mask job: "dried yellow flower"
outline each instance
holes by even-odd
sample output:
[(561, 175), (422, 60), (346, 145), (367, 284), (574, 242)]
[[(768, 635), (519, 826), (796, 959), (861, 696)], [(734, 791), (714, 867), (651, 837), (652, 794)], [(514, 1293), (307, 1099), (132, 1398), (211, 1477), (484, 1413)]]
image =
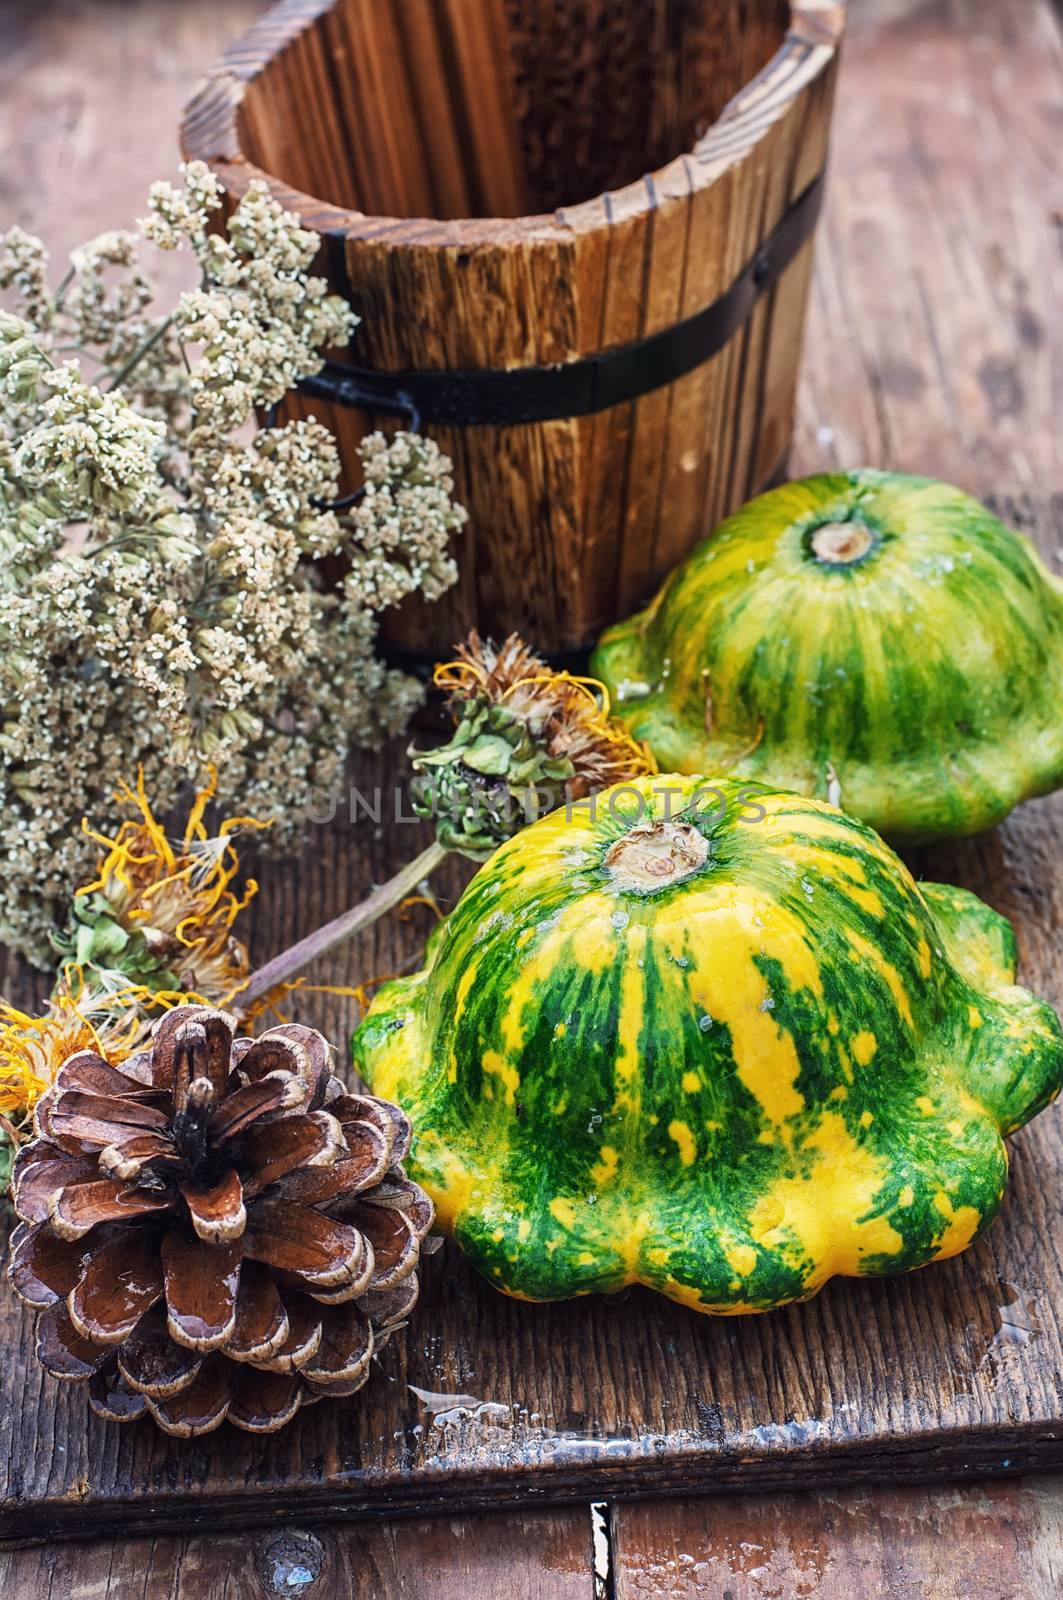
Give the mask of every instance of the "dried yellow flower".
[(144, 1009), (154, 1012), (172, 1003), (187, 1003), (190, 995), (208, 1005), (225, 1000), (250, 970), (246, 946), (232, 933), (235, 919), (257, 892), (257, 882), (249, 878), (238, 891), (234, 886), (241, 869), (235, 839), (239, 829), (269, 826), (251, 817), (229, 817), (212, 834), (203, 819), (218, 787), (213, 770), (207, 783), (195, 795), (180, 840), (172, 841), (153, 811), (140, 772), (135, 788), (123, 783), (115, 798), (135, 811), (112, 836), (83, 825), (87, 836), (104, 848), (95, 879), (78, 889), (73, 901), (70, 928), (57, 943), (69, 966), (76, 966), (97, 993), (113, 992), (132, 982), (144, 989)]
[(135, 786), (122, 784), (115, 799), (135, 811), (111, 835), (85, 827), (86, 836), (103, 849), (95, 878), (75, 893), (68, 930), (54, 941), (62, 956), (58, 981), (44, 1013), (36, 1017), (0, 998), (0, 1176), (25, 1128), (36, 1101), (50, 1087), (59, 1066), (70, 1055), (88, 1048), (115, 1065), (143, 1043), (158, 1013), (180, 1004), (226, 1002), (246, 981), (250, 966), (246, 946), (233, 933), (233, 923), (258, 889), (253, 878), (235, 888), (241, 865), (235, 842), (239, 829), (266, 826), (252, 817), (231, 817), (212, 834), (204, 818), (217, 789), (214, 772), (193, 799), (181, 837), (173, 841), (154, 813), (140, 772)]
[(611, 711), (609, 692), (599, 680), (551, 668), (514, 633), (500, 647), (481, 639), (475, 629), (457, 649), (455, 660), (436, 666), (433, 682), (447, 693), (449, 708), (458, 722), (469, 706), (499, 707), (529, 730), (547, 760), (571, 767), (566, 777), (571, 797), (575, 799), (658, 770), (648, 745), (636, 741)]
[(105, 1008), (98, 1005), (80, 988), (66, 989), (52, 997), (44, 1014), (37, 1017), (22, 1011), (0, 997), (0, 1112), (15, 1143), (25, 1129), (37, 1100), (49, 1088), (59, 1067), (69, 1056), (81, 1050), (94, 1050), (114, 1065), (127, 1057), (135, 1047), (140, 1033), (139, 1004), (141, 997), (135, 985), (109, 996)]

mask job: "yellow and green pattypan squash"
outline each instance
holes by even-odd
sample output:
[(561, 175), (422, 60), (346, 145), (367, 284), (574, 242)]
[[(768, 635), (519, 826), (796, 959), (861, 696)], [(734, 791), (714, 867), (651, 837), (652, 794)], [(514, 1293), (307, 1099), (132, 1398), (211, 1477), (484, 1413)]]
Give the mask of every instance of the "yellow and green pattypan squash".
[(737, 781), (657, 776), (623, 786), (537, 821), (494, 853), (431, 940), (425, 970), (382, 987), (354, 1038), (354, 1061), (375, 1092), (402, 1103), (417, 1130), (408, 1170), (432, 1194), (440, 1223), (498, 1289), (543, 1301), (641, 1283), (703, 1312), (763, 1311), (813, 1294), (831, 1277), (895, 1274), (962, 1251), (990, 1224), (1004, 1194), (1008, 1161), (1003, 1140), (1055, 1097), (1063, 1078), (1063, 1033), (1052, 1009), (1014, 985), (1015, 945), (1009, 924), (967, 891), (916, 882), (871, 829), (826, 803)]
[(816, 476), (764, 494), (733, 515), (674, 572), (647, 610), (606, 631), (591, 662), (633, 735), (649, 744), (661, 767), (691, 773), (723, 770), (838, 802), (896, 842), (976, 832), (1000, 821), (1017, 802), (1063, 785), (1063, 584), (1045, 568), (1030, 543), (961, 491), (930, 479), (867, 470)]

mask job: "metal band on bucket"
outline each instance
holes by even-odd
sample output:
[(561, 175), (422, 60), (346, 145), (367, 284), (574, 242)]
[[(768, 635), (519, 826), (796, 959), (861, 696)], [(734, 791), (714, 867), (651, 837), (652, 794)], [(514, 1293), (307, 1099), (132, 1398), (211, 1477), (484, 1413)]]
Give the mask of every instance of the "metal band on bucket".
[(327, 361), (322, 371), (299, 382), (300, 393), (356, 409), (404, 417), (414, 433), (426, 422), (454, 426), (510, 426), (590, 415), (633, 400), (682, 378), (717, 354), (748, 319), (759, 300), (774, 285), (814, 231), (823, 198), (826, 172), (822, 170), (788, 209), (783, 218), (725, 292), (703, 310), (647, 337), (600, 353), (559, 364), (498, 369), (433, 369), (385, 371)]

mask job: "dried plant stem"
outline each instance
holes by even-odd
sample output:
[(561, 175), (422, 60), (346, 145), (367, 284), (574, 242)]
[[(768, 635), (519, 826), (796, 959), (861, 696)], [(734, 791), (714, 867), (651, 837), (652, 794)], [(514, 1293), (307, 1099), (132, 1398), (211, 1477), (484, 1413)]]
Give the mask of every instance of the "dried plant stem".
[(150, 335), (141, 343), (107, 385), (106, 392), (110, 393), (116, 389), (130, 376), (137, 366), (165, 334), (175, 321), (172, 313), (161, 320)]
[(240, 1007), (261, 998), (282, 983), (286, 982), (327, 952), (366, 928), (413, 892), (421, 881), (435, 870), (450, 852), (439, 841), (435, 841), (385, 883), (372, 891), (365, 899), (310, 934), (251, 974), (246, 985), (233, 995), (233, 1003)]

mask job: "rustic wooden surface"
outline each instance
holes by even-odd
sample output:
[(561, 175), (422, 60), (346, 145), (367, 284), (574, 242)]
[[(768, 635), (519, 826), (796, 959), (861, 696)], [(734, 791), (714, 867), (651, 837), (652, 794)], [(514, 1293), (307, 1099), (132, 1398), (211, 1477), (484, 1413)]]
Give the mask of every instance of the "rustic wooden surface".
[[(393, 1509), (419, 1510), (692, 1488), (779, 1488), (828, 1481), (1010, 1471), (1063, 1462), (1063, 1154), (1059, 1109), (1052, 1109), (1014, 1139), (1011, 1191), (998, 1224), (966, 1255), (923, 1272), (888, 1281), (833, 1281), (815, 1301), (762, 1318), (707, 1320), (639, 1289), (615, 1303), (596, 1298), (535, 1307), (498, 1296), (448, 1246), (426, 1269), (419, 1310), (405, 1337), (383, 1352), (375, 1379), (352, 1405), (315, 1406), (272, 1439), (221, 1431), (188, 1445), (165, 1438), (147, 1421), (119, 1430), (87, 1414), (83, 1387), (57, 1384), (37, 1369), (24, 1336), (25, 1315), (8, 1293), (0, 1301), (0, 1339), (12, 1355), (0, 1375), (0, 1481), (6, 1529), (13, 1536), (187, 1526), (207, 1517), (218, 1528), (285, 1516)], [(923, 876), (965, 884), (999, 907), (1017, 926), (1025, 981), (1063, 1010), (1063, 795), (1025, 806), (993, 834), (921, 852), (915, 864)], [(275, 872), (249, 917), (253, 948), (264, 951), (355, 897), (413, 853), (422, 836), (417, 826), (350, 825), (344, 805), (332, 824), (319, 828), (303, 859)], [(394, 918), (336, 955), (318, 977), (343, 984), (409, 965), (426, 930), (427, 912), (419, 908), (408, 925)], [(1006, 498), (995, 503), (1010, 520), (1027, 526), (1047, 553), (1063, 547), (1063, 521), (1035, 502)], [(353, 1001), (310, 995), (300, 1013), (321, 1024), (340, 1050), (354, 1016)], [(395, 781), (392, 755), (359, 764), (358, 782), (366, 794)], [(468, 869), (456, 863), (439, 875), (440, 891), (450, 900)]]
[[(46, 234), (55, 261), (63, 263), (69, 250), (106, 229), (130, 226), (144, 211), (148, 185), (159, 177), (175, 178), (179, 158), (176, 133), (182, 106), (210, 59), (262, 10), (262, 0), (146, 0), (4, 0), (0, 7), (0, 229), (14, 222)], [(162, 255), (156, 277), (167, 284), (183, 284), (182, 264)]]
[(502, 1572), (507, 1600), (593, 1600), (592, 1524), (589, 1508), (571, 1510), (324, 1527), (314, 1530), (291, 1525), (240, 1533), (36, 1546), (0, 1556), (0, 1591), (7, 1600), (134, 1600), (262, 1600), (305, 1595), (310, 1600), (499, 1600)]
[(272, 1600), (279, 1595), (303, 1595), (308, 1600), (496, 1600), (503, 1593), (515, 1600), (851, 1600), (858, 1594), (877, 1600), (1056, 1600), (1063, 1590), (1063, 1479), (1044, 1477), (1021, 1482), (702, 1499), (626, 1502), (605, 1516), (595, 1556), (590, 1509), (362, 1525), (288, 1526), (244, 1533), (33, 1546), (0, 1557), (0, 1589), (9, 1600)]
[(1058, 424), (1063, 392), (1063, 168), (1059, 156), (1063, 93), (1062, 6), (1049, 0), (869, 0), (855, 7), (843, 69), (828, 204), (819, 235), (792, 468), (797, 474), (828, 465), (887, 465), (943, 477), (979, 495), (1022, 490), (1047, 498), (1063, 490), (1063, 433)]
[(643, 1503), (619, 1505), (612, 1514), (613, 1600), (699, 1600), (850, 1600), (865, 1595), (870, 1600), (1048, 1600), (1063, 1593), (1063, 1499), (1060, 1479), (1048, 1477), (1018, 1483), (909, 1489), (888, 1489), (674, 1502), (666, 1507)]
[[(362, 316), (351, 357), (379, 369), (494, 368), (560, 363), (644, 338), (711, 304), (731, 285), (825, 161), (843, 0), (750, 0), (700, 7), (655, 0), (567, 0), (446, 0), (397, 8), (393, 0), (289, 0), (236, 45), (191, 107), (181, 136), (187, 150), (210, 161), (235, 194), (265, 171), (293, 207), (326, 236), (325, 267)], [(470, 509), (458, 584), (433, 606), (411, 601), (384, 623), (393, 645), (435, 655), (476, 623), (502, 635), (516, 627), (558, 653), (591, 645), (604, 624), (644, 603), (669, 569), (728, 512), (772, 479), (788, 446), (812, 251), (807, 243), (722, 352), (676, 383), (599, 415), (503, 428), (432, 426), (432, 435), (452, 458), (457, 495)], [(334, 429), (347, 471), (357, 470), (356, 445), (378, 418), (315, 400), (312, 409)], [(356, 93), (331, 93), (336, 79), (355, 83)]]
[(267, 1600), (295, 1595), (311, 1600), (500, 1600), (730, 1600), (969, 1600), (1055, 1600), (1063, 1590), (1063, 1479), (1046, 1476), (1007, 1483), (845, 1490), (623, 1503), (602, 1511), (596, 1540), (590, 1509), (408, 1520), (398, 1523), (280, 1526), (240, 1533), (43, 1544), (0, 1554), (0, 1590), (8, 1600)]
[[(1063, 1458), (1061, 1111), (1053, 1110), (1015, 1140), (1013, 1188), (1000, 1224), (965, 1258), (894, 1283), (834, 1284), (815, 1302), (771, 1318), (712, 1324), (638, 1293), (615, 1305), (521, 1308), (481, 1287), (450, 1250), (432, 1260), (425, 1303), (403, 1350), (388, 1350), (372, 1388), (327, 1419), (318, 1407), (273, 1442), (238, 1439), (225, 1430), (190, 1447), (85, 1421), (82, 1392), (44, 1380), (27, 1359), (22, 1314), (1, 1295), (0, 1465), (6, 1534), (32, 1539), (210, 1522), (211, 1529), (319, 1518), (360, 1505), (497, 1502), (510, 1492), (581, 1495), (683, 1486), (786, 1486), (851, 1476), (999, 1472)], [(1063, 66), (1057, 17), (1045, 0), (868, 0), (856, 9), (842, 81), (831, 196), (815, 278), (795, 468), (866, 461), (938, 472), (997, 500), (997, 509), (1034, 530), (1056, 570), (1063, 570), (1063, 502), (1059, 439), (1061, 182), (1056, 161)], [(616, 1593), (816, 1594), (875, 1592), (896, 1596), (994, 1591), (959, 1587), (960, 1547), (1003, 1548), (1000, 1595), (1058, 1595), (1063, 1497), (1049, 1480), (981, 1488), (792, 1496), (613, 1511)], [(171, 126), (201, 40), (239, 31), (255, 8), (249, 1), (112, 4), (6, 5), (0, 13), (0, 207), (29, 224), (55, 223), (65, 242), (137, 214), (144, 181), (169, 164), (168, 145), (114, 138), (100, 153), (101, 106), (113, 120), (141, 95), (134, 70), (149, 74), (155, 138)], [(1027, 806), (993, 835), (921, 854), (920, 870), (975, 887), (1017, 923), (1025, 982), (1063, 1006), (1063, 808), (1058, 800)], [(265, 955), (338, 908), (416, 847), (416, 828), (391, 828), (386, 846), (365, 822), (319, 830), (302, 861), (280, 871), (251, 920), (256, 954)], [(2, 1593), (107, 1593), (106, 1572), (148, 1574), (139, 1593), (237, 1593), (195, 1535), (141, 1545), (11, 1556)], [(349, 982), (410, 960), (425, 922), (391, 926), (337, 957), (322, 977)], [(584, 1516), (573, 1511), (527, 1535), (525, 1549), (586, 1550)], [(412, 1537), (369, 1594), (427, 1594)], [(304, 1014), (342, 1041), (352, 1017), (347, 1006), (308, 997)], [(543, 1595), (568, 1595), (568, 1571), (519, 1579), (511, 1556), (504, 1586), (539, 1581)], [(364, 788), (389, 770), (363, 761), (355, 778)], [(355, 1539), (397, 1537), (375, 1526), (343, 1531)], [(161, 1589), (170, 1555), (182, 1587)], [(20, 973), (9, 972), (4, 992), (27, 992)], [(460, 887), (460, 867), (439, 881), (449, 895)], [(809, 1528), (827, 1554), (807, 1557)], [(138, 168), (131, 204), (123, 173)], [(514, 1550), (488, 1528), (486, 1544)]]

